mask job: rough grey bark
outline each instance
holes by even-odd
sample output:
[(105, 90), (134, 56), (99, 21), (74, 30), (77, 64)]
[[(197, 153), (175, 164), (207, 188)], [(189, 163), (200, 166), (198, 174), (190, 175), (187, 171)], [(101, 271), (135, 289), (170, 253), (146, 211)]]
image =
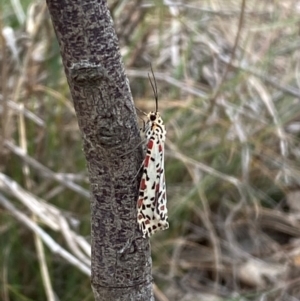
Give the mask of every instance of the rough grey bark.
[(151, 260), (149, 240), (143, 238), (137, 228), (136, 215), (136, 202), (138, 190), (138, 179), (136, 175), (142, 161), (141, 147), (136, 148), (140, 141), (136, 120), (136, 116), (128, 81), (122, 64), (118, 46), (118, 41), (113, 27), (113, 23), (105, 0), (46, 0), (59, 43), (63, 62), (78, 119), (79, 125), (82, 135), (91, 188), (92, 283), (96, 300), (153, 300), (152, 289)]

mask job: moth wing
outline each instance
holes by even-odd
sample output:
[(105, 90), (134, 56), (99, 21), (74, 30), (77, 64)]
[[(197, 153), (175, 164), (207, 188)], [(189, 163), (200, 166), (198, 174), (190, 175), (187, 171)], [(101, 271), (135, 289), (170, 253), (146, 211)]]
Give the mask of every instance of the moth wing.
[(157, 145), (154, 140), (150, 139), (147, 145), (147, 153), (144, 162), (143, 170), (143, 174), (141, 179), (140, 186), (139, 196), (137, 208), (138, 214), (138, 220), (139, 226), (143, 233), (144, 238), (146, 235), (151, 236), (153, 229), (153, 225), (155, 225), (155, 218), (154, 214), (155, 210), (155, 191), (157, 180), (156, 175), (156, 171), (155, 154), (157, 150)]
[(167, 214), (167, 207), (166, 186), (165, 178), (164, 161), (164, 144), (161, 142), (158, 146), (157, 159), (156, 157), (157, 167), (157, 178), (155, 201), (155, 216), (156, 220), (160, 221), (159, 225), (159, 229), (162, 230), (166, 229), (169, 227)]

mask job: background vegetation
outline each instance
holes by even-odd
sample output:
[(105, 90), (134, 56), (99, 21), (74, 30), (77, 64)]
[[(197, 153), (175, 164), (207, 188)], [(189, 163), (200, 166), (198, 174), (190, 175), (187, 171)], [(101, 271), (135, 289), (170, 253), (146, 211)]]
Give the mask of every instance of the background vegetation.
[[(147, 78), (150, 61), (153, 65), (159, 89), (159, 107), (167, 127), (166, 160), (166, 172), (170, 229), (152, 237), (153, 268), (156, 300), (211, 301), (238, 300), (300, 300), (300, 153), (299, 149), (300, 125), (299, 29), (300, 3), (295, 0), (274, 1), (236, 0), (185, 1), (179, 4), (170, 1), (109, 1), (136, 106), (146, 112), (154, 108), (153, 94)], [(89, 258), (89, 211), (88, 184), (80, 134), (60, 58), (59, 49), (44, 1), (13, 1), (1, 2), (0, 103), (1, 138), (0, 156), (0, 258), (1, 300), (93, 300), (88, 274)]]

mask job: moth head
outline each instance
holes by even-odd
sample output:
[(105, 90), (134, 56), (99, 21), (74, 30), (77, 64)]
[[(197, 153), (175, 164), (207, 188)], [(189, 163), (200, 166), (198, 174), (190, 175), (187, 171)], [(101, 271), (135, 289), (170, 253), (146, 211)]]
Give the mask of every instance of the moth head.
[(158, 119), (161, 119), (160, 116), (159, 112), (150, 112), (148, 115), (149, 120), (152, 122), (157, 122)]

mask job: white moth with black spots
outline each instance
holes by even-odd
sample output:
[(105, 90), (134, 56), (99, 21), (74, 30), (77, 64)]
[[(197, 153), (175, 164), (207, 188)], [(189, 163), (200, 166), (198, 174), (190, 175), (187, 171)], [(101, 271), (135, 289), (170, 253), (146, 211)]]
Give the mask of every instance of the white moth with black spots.
[(150, 112), (147, 116), (147, 121), (144, 127), (146, 140), (146, 154), (142, 166), (143, 172), (140, 184), (138, 201), (137, 204), (137, 220), (144, 237), (149, 236), (160, 230), (166, 230), (169, 226), (168, 219), (165, 177), (164, 162), (164, 145), (166, 134), (165, 126), (164, 126), (163, 121), (158, 111), (158, 101), (157, 88), (153, 72), (151, 67), (152, 74), (154, 79), (155, 87), (153, 84), (149, 75), (149, 79), (155, 96), (156, 104), (156, 112)]

